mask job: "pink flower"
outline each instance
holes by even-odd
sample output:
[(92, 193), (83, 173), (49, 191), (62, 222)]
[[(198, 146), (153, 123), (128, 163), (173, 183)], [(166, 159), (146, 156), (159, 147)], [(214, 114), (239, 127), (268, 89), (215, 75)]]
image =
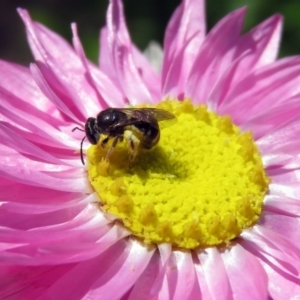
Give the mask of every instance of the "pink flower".
[[(111, 0), (107, 14), (107, 26), (101, 30), (100, 68), (86, 59), (77, 34), (76, 25), (72, 25), (73, 47), (53, 32), (32, 20), (25, 10), (18, 10), (26, 26), (28, 38), (35, 60), (29, 69), (5, 61), (0, 61), (0, 115), (1, 153), (0, 172), (1, 176), (0, 239), (0, 299), (261, 299), (290, 299), (300, 295), (300, 243), (299, 226), (300, 206), (298, 188), (299, 182), (300, 80), (300, 57), (292, 57), (276, 60), (280, 39), (282, 20), (279, 15), (275, 15), (245, 34), (240, 34), (246, 9), (239, 9), (226, 16), (206, 35), (205, 27), (204, 4), (202, 0), (184, 0), (174, 13), (167, 27), (164, 42), (164, 54), (161, 70), (157, 73), (149, 61), (131, 42), (124, 19), (121, 0)], [(194, 104), (204, 103), (219, 115), (230, 115), (234, 123), (243, 130), (251, 130), (262, 157), (266, 172), (271, 181), (258, 222), (252, 227), (243, 230), (239, 236), (222, 247), (217, 245), (200, 249), (181, 250), (165, 242), (151, 248), (133, 238), (131, 232), (118, 224), (115, 217), (99, 208), (97, 196), (89, 182), (85, 166), (81, 164), (78, 151), (82, 134), (70, 131), (76, 126), (82, 126), (87, 118), (108, 107), (123, 107), (128, 104), (157, 103), (168, 97), (179, 99), (191, 98)], [(153, 55), (151, 61), (160, 67), (159, 55)], [(150, 49), (159, 53), (156, 45)]]

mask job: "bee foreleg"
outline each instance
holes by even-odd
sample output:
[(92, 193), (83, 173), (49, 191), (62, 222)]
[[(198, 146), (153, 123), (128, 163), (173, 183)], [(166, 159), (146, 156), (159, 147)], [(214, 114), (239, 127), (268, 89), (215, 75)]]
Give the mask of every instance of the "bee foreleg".
[(134, 160), (136, 156), (138, 153), (138, 149), (140, 144), (140, 140), (135, 136), (131, 130), (125, 130), (124, 133), (124, 137), (127, 143), (127, 146), (129, 154), (129, 166), (131, 169)]
[[(120, 137), (118, 136), (116, 136), (113, 141), (112, 144), (109, 149), (106, 155), (106, 158), (104, 158), (108, 161), (110, 156), (111, 156), (112, 153), (118, 142)], [(104, 141), (103, 139), (102, 143)]]
[(101, 148), (103, 148), (104, 149), (109, 140), (109, 137), (106, 137), (106, 138), (102, 140), (100, 144)]

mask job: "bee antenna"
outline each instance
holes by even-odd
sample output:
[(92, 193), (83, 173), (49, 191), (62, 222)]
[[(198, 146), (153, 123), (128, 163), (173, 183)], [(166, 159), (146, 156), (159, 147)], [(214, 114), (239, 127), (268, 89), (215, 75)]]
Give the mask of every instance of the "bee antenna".
[(78, 127), (74, 127), (72, 130), (72, 132), (76, 131), (74, 130), (85, 131), (84, 129)]
[(87, 136), (84, 136), (81, 142), (81, 147), (80, 151), (81, 159), (82, 164), (85, 165), (84, 159), (83, 156), (83, 142), (86, 137)]

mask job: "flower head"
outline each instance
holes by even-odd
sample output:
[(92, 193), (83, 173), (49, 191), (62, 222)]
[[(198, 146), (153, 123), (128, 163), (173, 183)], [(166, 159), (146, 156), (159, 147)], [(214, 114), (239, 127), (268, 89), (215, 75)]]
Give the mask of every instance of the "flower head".
[[(206, 35), (203, 0), (183, 0), (172, 16), (166, 30), (162, 57), (160, 47), (152, 43), (144, 56), (129, 39), (121, 0), (111, 0), (107, 14), (107, 24), (101, 31), (100, 64), (96, 66), (87, 60), (77, 34), (76, 24), (72, 25), (73, 47), (47, 28), (33, 21), (25, 10), (19, 9), (35, 60), (29, 69), (5, 61), (0, 61), (0, 127), (1, 141), (0, 186), (1, 202), (0, 213), (1, 235), (0, 298), (37, 299), (59, 298), (64, 299), (256, 299), (290, 299), (300, 294), (300, 244), (298, 230), (300, 206), (298, 191), (299, 146), (298, 142), (300, 105), (299, 96), (300, 60), (297, 56), (276, 60), (280, 39), (282, 19), (277, 14), (245, 34), (240, 34), (246, 9), (239, 9), (226, 16)], [(167, 127), (139, 119), (125, 125), (122, 133), (101, 135), (98, 144), (90, 147), (84, 140), (83, 149), (87, 167), (82, 165), (80, 159), (80, 142), (84, 133), (71, 131), (75, 127), (82, 128), (88, 117), (96, 117), (97, 113), (111, 107), (126, 109), (131, 106), (162, 109), (176, 116), (177, 124)], [(130, 155), (134, 158), (132, 167), (127, 165)]]

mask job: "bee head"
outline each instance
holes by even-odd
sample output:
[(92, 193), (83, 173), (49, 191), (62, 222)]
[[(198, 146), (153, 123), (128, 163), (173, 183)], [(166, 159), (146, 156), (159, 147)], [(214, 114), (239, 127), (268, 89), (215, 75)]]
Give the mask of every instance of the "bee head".
[(85, 130), (86, 136), (88, 140), (91, 144), (96, 145), (100, 138), (100, 132), (98, 128), (96, 119), (92, 117), (91, 117), (89, 118), (88, 118), (85, 124)]

